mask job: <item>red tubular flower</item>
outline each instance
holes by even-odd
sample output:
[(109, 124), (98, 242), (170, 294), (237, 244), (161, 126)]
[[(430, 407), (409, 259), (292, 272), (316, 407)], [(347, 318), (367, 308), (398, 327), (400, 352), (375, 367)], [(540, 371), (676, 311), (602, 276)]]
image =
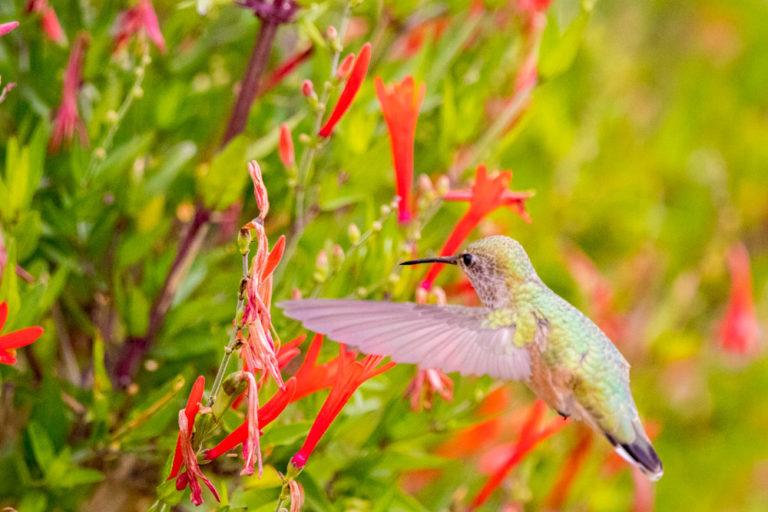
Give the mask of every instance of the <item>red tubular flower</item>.
[(593, 434), (588, 428), (582, 426), (578, 440), (572, 449), (550, 494), (547, 500), (549, 510), (560, 510), (564, 505), (573, 483), (585, 460), (591, 448), (593, 440)]
[(323, 341), (323, 335), (316, 334), (313, 338), (304, 360), (301, 366), (295, 375), (297, 382), (297, 388), (293, 400), (296, 401), (302, 398), (325, 388), (332, 386), (337, 379), (340, 367), (349, 365), (350, 361), (354, 359), (354, 354), (343, 349), (338, 357), (324, 364), (317, 364), (317, 360), (321, 350)]
[(617, 341), (622, 339), (625, 328), (625, 319), (616, 311), (616, 307), (613, 288), (610, 282), (601, 274), (592, 260), (583, 252), (575, 247), (565, 250), (565, 261), (572, 276), (589, 301), (590, 310), (598, 325), (611, 339)]
[(520, 463), (528, 453), (542, 441), (554, 434), (567, 424), (564, 420), (556, 420), (546, 427), (538, 430), (538, 426), (546, 409), (546, 405), (542, 400), (537, 400), (530, 409), (528, 416), (521, 430), (519, 438), (507, 460), (489, 479), (473, 500), (470, 506), (470, 510), (476, 509), (484, 503), (512, 469)]
[(76, 131), (82, 144), (86, 145), (88, 141), (87, 132), (78, 112), (77, 97), (82, 79), (82, 71), (85, 52), (87, 44), (87, 36), (81, 34), (76, 40), (71, 52), (64, 78), (61, 103), (55, 117), (53, 131), (49, 145), (51, 151), (57, 152), (64, 141), (71, 141)]
[(293, 359), (301, 353), (298, 347), (300, 345), (306, 340), (306, 334), (301, 334), (292, 340), (282, 345), (279, 349), (277, 353), (278, 366), (281, 370), (287, 366)]
[(278, 65), (264, 81), (257, 95), (262, 96), (274, 88), (311, 56), (314, 50), (314, 46), (310, 46), (296, 53)]
[(724, 317), (721, 322), (719, 330), (721, 348), (728, 352), (741, 355), (752, 353), (758, 349), (760, 329), (755, 313), (752, 290), (752, 284), (749, 253), (744, 245), (740, 243), (731, 247), (728, 253), (728, 263), (731, 276), (731, 290), (728, 306)]
[[(459, 221), (441, 250), (440, 254), (445, 256), (454, 254), (462, 243), (485, 216), (502, 206), (514, 207), (515, 211), (527, 222), (531, 222), (525, 209), (525, 201), (533, 195), (531, 192), (515, 192), (507, 189), (512, 177), (511, 171), (502, 171), (489, 178), (485, 165), (477, 166), (475, 182), (471, 190), (458, 190), (449, 192), (443, 197), (447, 201), (469, 201), (470, 205), (468, 210)], [(421, 285), (425, 289), (431, 288), (434, 281), (442, 269), (443, 264), (433, 264)]]
[[(284, 388), (277, 391), (275, 395), (263, 406), (259, 409), (258, 416), (258, 428), (263, 430), (269, 424), (280, 415), (287, 405), (292, 402), (296, 388), (296, 378), (292, 377), (286, 381)], [(245, 444), (248, 439), (249, 433), (249, 425), (247, 418), (241, 425), (234, 430), (214, 447), (205, 451), (205, 459), (212, 460), (233, 449), (240, 444)]]
[[(0, 364), (13, 365), (16, 361), (16, 349), (32, 344), (43, 334), (44, 330), (38, 326), (33, 326), (20, 329), (6, 334), (0, 335)], [(0, 331), (6, 323), (8, 312), (8, 307), (6, 301), (0, 304)]]
[[(192, 439), (195, 417), (199, 411), (205, 385), (204, 376), (199, 376), (192, 388), (185, 408), (179, 411), (179, 433), (171, 471), (168, 480), (176, 478), (176, 489), (181, 490), (189, 485), (191, 492), (191, 501), (198, 506), (203, 503), (201, 487), (197, 479), (201, 478), (218, 502), (219, 495), (212, 483), (202, 472), (197, 461), (195, 451), (192, 445)], [(185, 471), (180, 472), (183, 466)]]
[(396, 176), (396, 187), (399, 198), (399, 219), (400, 223), (407, 222), (412, 218), (411, 203), (411, 191), (413, 182), (414, 162), (414, 145), (415, 133), (419, 109), (424, 97), (425, 91), (424, 84), (416, 86), (412, 77), (408, 76), (401, 83), (390, 86), (385, 86), (381, 78), (377, 77), (375, 83), (376, 91), (388, 129)]
[(359, 54), (356, 59), (348, 78), (336, 104), (330, 116), (326, 122), (321, 128), (318, 133), (319, 137), (327, 138), (331, 135), (335, 127), (343, 115), (346, 113), (360, 88), (367, 73), (371, 57), (371, 47), (370, 43), (366, 43), (361, 49)]
[(390, 362), (378, 367), (384, 357), (367, 355), (361, 361), (349, 360), (345, 356), (346, 348), (340, 344), (340, 363), (337, 376), (330, 393), (323, 404), (310, 430), (304, 443), (297, 453), (292, 457), (291, 462), (296, 468), (303, 468), (320, 440), (334, 420), (359, 386), (364, 382), (388, 370), (394, 366), (395, 362)]
[(290, 129), (287, 124), (280, 124), (279, 143), (278, 147), (280, 160), (286, 168), (290, 168), (294, 166), (295, 162), (295, 158), (294, 147)]
[(160, 29), (156, 13), (152, 4), (151, 0), (139, 0), (136, 5), (120, 14), (117, 23), (117, 29), (114, 36), (116, 52), (125, 46), (133, 35), (143, 34), (150, 39), (160, 52), (164, 53), (166, 50), (165, 40)]
[(40, 15), (41, 23), (43, 31), (48, 39), (60, 45), (66, 44), (67, 40), (66, 36), (61, 26), (55, 11), (49, 4), (47, 0), (29, 0), (26, 7), (27, 13), (34, 13)]
[(4, 23), (0, 24), (0, 36), (3, 36), (7, 34), (15, 29), (19, 26), (19, 22), (17, 21), (11, 21)]

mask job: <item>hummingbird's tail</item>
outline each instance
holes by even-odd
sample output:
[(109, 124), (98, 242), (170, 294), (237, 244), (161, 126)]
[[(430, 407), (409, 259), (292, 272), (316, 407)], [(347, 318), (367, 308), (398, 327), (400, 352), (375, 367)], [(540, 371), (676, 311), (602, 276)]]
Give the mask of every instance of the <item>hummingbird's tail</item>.
[(628, 443), (620, 443), (611, 435), (605, 432), (605, 436), (614, 447), (617, 453), (628, 462), (637, 467), (652, 481), (656, 481), (660, 479), (663, 474), (663, 466), (656, 452), (641, 427), (635, 426), (635, 441)]

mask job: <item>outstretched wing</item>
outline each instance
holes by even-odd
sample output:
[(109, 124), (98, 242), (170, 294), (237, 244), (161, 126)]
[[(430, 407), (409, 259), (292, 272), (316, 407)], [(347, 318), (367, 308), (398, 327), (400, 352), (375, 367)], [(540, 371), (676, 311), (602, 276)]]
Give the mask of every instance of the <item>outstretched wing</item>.
[(425, 368), (436, 368), (448, 372), (457, 371), (466, 375), (487, 375), (504, 380), (528, 380), (530, 376), (530, 357), (528, 351), (513, 345), (514, 327), (492, 328), (483, 325), (488, 309), (457, 306), (443, 306), (373, 301), (315, 299), (285, 301), (278, 304), (288, 317), (301, 321), (307, 329), (324, 334), (337, 341), (351, 345), (368, 354), (384, 355), (399, 363), (416, 363)]

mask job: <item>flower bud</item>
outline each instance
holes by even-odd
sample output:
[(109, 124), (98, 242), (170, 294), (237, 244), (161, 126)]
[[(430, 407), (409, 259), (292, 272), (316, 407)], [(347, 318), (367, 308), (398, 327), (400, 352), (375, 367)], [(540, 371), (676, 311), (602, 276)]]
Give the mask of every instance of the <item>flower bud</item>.
[(330, 270), (330, 264), (328, 256), (326, 250), (321, 250), (318, 254), (316, 258), (315, 265), (315, 270), (313, 274), (313, 278), (316, 282), (321, 283), (325, 281), (328, 277)]
[(334, 244), (331, 251), (331, 256), (330, 261), (332, 268), (337, 270), (341, 267), (344, 262), (345, 258), (345, 254), (343, 249), (339, 244)]
[(315, 93), (313, 84), (311, 80), (307, 79), (305, 79), (302, 84), (301, 90), (303, 95), (306, 97), (311, 97), (315, 96)]
[(358, 244), (361, 238), (361, 233), (357, 225), (351, 222), (347, 229), (347, 235), (349, 239), (352, 244)]
[(339, 80), (345, 80), (350, 73), (354, 64), (355, 58), (355, 54), (351, 53), (346, 56), (338, 67), (336, 75)]
[(436, 181), (436, 190), (439, 196), (441, 197), (448, 193), (450, 189), (450, 181), (447, 175), (440, 175)]

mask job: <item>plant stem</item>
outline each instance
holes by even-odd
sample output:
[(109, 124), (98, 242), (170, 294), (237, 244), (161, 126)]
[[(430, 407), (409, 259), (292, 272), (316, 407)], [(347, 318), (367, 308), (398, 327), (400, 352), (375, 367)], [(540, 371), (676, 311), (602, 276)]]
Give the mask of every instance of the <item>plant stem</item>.
[(221, 142), (222, 147), (243, 131), (246, 125), (252, 104), (258, 92), (259, 83), (268, 61), (277, 31), (278, 25), (275, 21), (262, 20), (260, 28), (249, 60), (244, 79), (241, 84), (240, 91), (229, 120), (227, 128)]
[(210, 408), (214, 405), (218, 392), (222, 384), (224, 376), (233, 352), (236, 350), (239, 341), (237, 336), (239, 319), (245, 304), (244, 284), (248, 278), (248, 265), (249, 251), (242, 254), (242, 277), (240, 290), (234, 318), (233, 329), (231, 335), (215, 377), (207, 403)]
[[(306, 222), (306, 190), (309, 184), (314, 161), (321, 146), (317, 134), (321, 127), (327, 103), (334, 88), (333, 85), (324, 86), (319, 102), (319, 107), (316, 112), (312, 135), (312, 140), (303, 153), (298, 167), (295, 203), (294, 221), (292, 229), (292, 234), (285, 251), (285, 259), (290, 260), (297, 247)], [(347, 30), (351, 13), (351, 8), (348, 1), (344, 8), (338, 33), (339, 40), (343, 40), (345, 34)], [(328, 84), (332, 84), (335, 78), (343, 48), (339, 48), (334, 51)], [(278, 270), (280, 276), (282, 271)]]
[[(199, 251), (209, 227), (212, 212), (198, 201), (193, 220), (180, 242), (176, 256), (166, 277), (160, 292), (151, 309), (147, 333), (141, 337), (128, 338), (113, 367), (113, 378), (119, 386), (126, 386), (132, 381), (145, 354), (151, 347), (163, 324), (177, 290), (187, 270)], [(269, 58), (279, 23), (262, 20), (238, 96), (221, 143), (222, 148), (232, 139), (242, 132), (246, 124), (250, 109), (258, 91), (258, 85)]]

